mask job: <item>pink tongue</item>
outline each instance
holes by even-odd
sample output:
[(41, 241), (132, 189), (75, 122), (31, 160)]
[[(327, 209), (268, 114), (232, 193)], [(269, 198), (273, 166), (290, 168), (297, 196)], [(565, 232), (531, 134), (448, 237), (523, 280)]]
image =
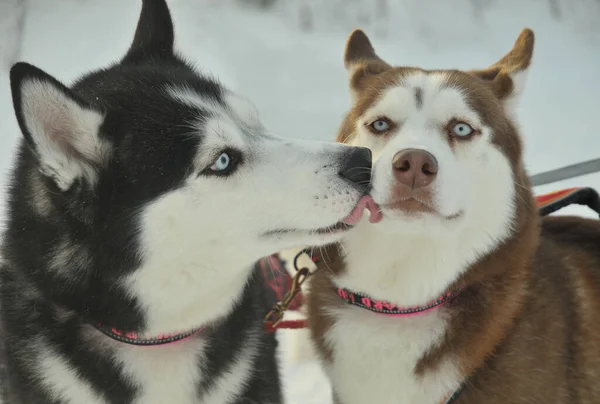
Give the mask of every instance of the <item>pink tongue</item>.
[(378, 205), (374, 201), (371, 196), (367, 195), (362, 197), (359, 201), (357, 205), (352, 211), (342, 222), (348, 225), (356, 225), (362, 218), (365, 208), (369, 210), (370, 214), (370, 223), (376, 223), (382, 221), (382, 214)]

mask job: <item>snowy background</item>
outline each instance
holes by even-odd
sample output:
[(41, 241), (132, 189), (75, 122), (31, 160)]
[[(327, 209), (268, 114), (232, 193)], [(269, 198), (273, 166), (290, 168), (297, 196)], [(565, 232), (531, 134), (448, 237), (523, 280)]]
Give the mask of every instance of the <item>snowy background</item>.
[[(345, 39), (353, 28), (362, 27), (371, 38), (378, 53), (390, 63), (416, 65), (428, 68), (481, 68), (492, 63), (509, 50), (522, 28), (528, 26), (536, 32), (536, 52), (519, 116), (525, 139), (527, 168), (533, 173), (600, 156), (600, 127), (591, 125), (600, 113), (600, 0), (170, 0), (176, 30), (177, 46), (200, 66), (254, 101), (260, 109), (264, 123), (272, 132), (283, 136), (333, 140), (342, 117), (350, 104), (342, 58)], [(63, 81), (69, 82), (81, 73), (107, 64), (123, 55), (132, 38), (141, 1), (127, 0), (0, 0), (0, 187), (4, 184), (19, 133), (13, 112), (8, 82), (8, 68), (15, 60), (24, 60), (37, 65)], [(317, 365), (311, 361), (300, 364), (287, 362), (285, 370), (288, 402), (294, 404), (329, 403), (329, 389)], [(568, 186), (587, 185), (600, 189), (600, 173), (538, 188), (536, 192), (541, 193)], [(564, 212), (591, 215), (584, 208), (570, 208)], [(289, 338), (283, 338), (285, 350)], [(0, 215), (4, 201), (0, 199)]]

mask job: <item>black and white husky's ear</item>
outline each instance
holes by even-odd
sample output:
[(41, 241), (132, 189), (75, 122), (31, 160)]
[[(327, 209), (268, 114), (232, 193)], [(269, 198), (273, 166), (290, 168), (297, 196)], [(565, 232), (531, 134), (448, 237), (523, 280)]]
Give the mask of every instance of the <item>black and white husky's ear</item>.
[(496, 96), (503, 102), (509, 111), (514, 110), (518, 104), (526, 83), (528, 72), (533, 56), (534, 46), (535, 40), (534, 33), (531, 29), (525, 28), (521, 32), (512, 49), (499, 60), (495, 63), (486, 69), (469, 71), (470, 73), (489, 83)]
[(126, 55), (123, 60), (124, 63), (138, 63), (150, 59), (167, 59), (173, 56), (174, 48), (174, 31), (173, 24), (169, 10), (165, 0), (142, 0), (142, 7), (133, 41)]
[(351, 94), (355, 99), (358, 95), (367, 84), (369, 78), (381, 74), (392, 67), (380, 58), (376, 53), (367, 35), (361, 29), (356, 29), (348, 37), (344, 54), (344, 64), (349, 74)]
[(109, 145), (99, 137), (99, 129), (103, 122), (103, 115), (89, 106), (69, 89), (52, 77), (41, 70), (26, 63), (16, 63), (10, 71), (10, 80), (14, 107), (18, 123), (27, 143), (33, 150), (39, 162), (43, 174), (53, 179), (60, 189), (66, 190), (79, 178), (85, 179), (91, 184), (95, 183), (99, 167), (107, 162), (109, 150)]

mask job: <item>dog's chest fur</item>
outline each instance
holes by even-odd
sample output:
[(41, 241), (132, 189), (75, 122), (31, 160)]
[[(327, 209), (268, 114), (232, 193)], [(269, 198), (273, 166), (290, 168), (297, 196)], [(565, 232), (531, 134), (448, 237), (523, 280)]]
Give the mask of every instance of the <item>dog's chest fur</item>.
[[(159, 347), (141, 347), (128, 345), (117, 342), (111, 342), (102, 347), (113, 357), (115, 365), (121, 366), (121, 374), (123, 379), (137, 390), (133, 403), (171, 403), (192, 404), (198, 403), (197, 390), (202, 378), (199, 365), (206, 343), (200, 338)], [(105, 396), (92, 389), (87, 382), (78, 376), (77, 369), (70, 367), (61, 357), (51, 354), (49, 350), (40, 347), (40, 355), (43, 359), (38, 366), (38, 374), (49, 396), (60, 398), (62, 402), (71, 403), (105, 404), (109, 402)]]
[(331, 310), (335, 321), (326, 335), (326, 340), (333, 342), (333, 360), (329, 369), (339, 400), (345, 404), (372, 402), (384, 404), (409, 403), (439, 404), (460, 385), (459, 375), (451, 361), (446, 361), (435, 370), (422, 375), (416, 375), (416, 365), (431, 347), (436, 345), (445, 334), (446, 322), (441, 311), (435, 311), (412, 318), (394, 318), (384, 317), (349, 306), (345, 306)]
[[(186, 404), (208, 403), (221, 404), (235, 402), (236, 398), (241, 396), (250, 378), (259, 346), (257, 339), (249, 338), (234, 360), (230, 362), (228, 369), (215, 376), (207, 366), (203, 366), (210, 343), (206, 338), (201, 336), (164, 346), (151, 347), (134, 346), (112, 341), (96, 346), (112, 357), (114, 364), (119, 367), (122, 379), (136, 390), (132, 404), (167, 404), (171, 403)], [(64, 359), (52, 352), (49, 346), (40, 342), (37, 358), (38, 362), (36, 372), (48, 396), (56, 398), (65, 403), (106, 404), (112, 402), (92, 387), (78, 375), (77, 369), (70, 366)], [(201, 387), (209, 381), (211, 386)], [(94, 330), (87, 333), (93, 334)]]
[(204, 351), (210, 345), (203, 337), (194, 340), (181, 342), (158, 349), (150, 347), (135, 347), (121, 346), (116, 352), (116, 356), (123, 365), (123, 371), (139, 388), (139, 392), (134, 402), (136, 404), (157, 403), (155, 404), (168, 403), (195, 404), (202, 402), (211, 403), (229, 403), (239, 396), (248, 380), (257, 350), (256, 341), (249, 340), (247, 346), (240, 352), (238, 357), (232, 362), (228, 371), (224, 372), (216, 379), (211, 381), (212, 387), (199, 394), (199, 386), (207, 379), (206, 370), (202, 370), (202, 361), (205, 357)]
[[(18, 333), (7, 339), (8, 354), (1, 352), (0, 360), (9, 366), (5, 369), (0, 368), (0, 380), (9, 382), (1, 393), (6, 403), (39, 404), (53, 402), (61, 403), (112, 404), (120, 403), (137, 404), (229, 404), (249, 401), (268, 404), (282, 402), (275, 357), (276, 343), (274, 334), (264, 334), (262, 326), (262, 318), (266, 309), (264, 305), (262, 279), (249, 282), (243, 297), (229, 316), (217, 324), (209, 325), (198, 334), (185, 340), (161, 346), (135, 346), (112, 340), (90, 325), (80, 323), (71, 313), (56, 318), (52, 328), (44, 328), (48, 317), (40, 316), (27, 320), (25, 329), (34, 328), (40, 331), (34, 336)], [(37, 312), (48, 312), (47, 307), (30, 293), (22, 295), (21, 300), (7, 299), (1, 302), (14, 315), (0, 322), (0, 329), (18, 331), (26, 312), (31, 312), (36, 307)], [(14, 288), (11, 270), (5, 268), (3, 286)], [(30, 290), (21, 284), (23, 290)]]
[[(321, 350), (331, 350), (330, 361), (327, 366), (339, 401), (343, 404), (356, 404), (370, 401), (384, 404), (401, 403), (436, 404), (444, 403), (446, 398), (459, 388), (463, 380), (456, 361), (450, 356), (445, 357), (438, 365), (421, 374), (416, 367), (426, 355), (443, 343), (448, 330), (450, 318), (444, 306), (425, 313), (408, 317), (390, 317), (348, 305), (335, 295), (334, 287), (341, 287), (384, 300), (393, 301), (404, 307), (422, 304), (437, 296), (452, 283), (451, 271), (458, 267), (465, 253), (453, 243), (422, 243), (417, 241), (402, 243), (370, 232), (370, 228), (360, 226), (364, 234), (349, 238), (337, 252), (328, 251), (327, 257), (331, 257), (331, 267), (340, 271), (334, 279), (329, 278), (327, 272), (317, 273), (313, 279), (309, 301), (309, 309), (316, 318), (324, 321), (323, 327), (310, 327), (324, 337), (316, 336)], [(446, 261), (439, 262), (426, 251), (430, 248), (448, 252)]]
[(185, 404), (197, 403), (197, 388), (202, 378), (199, 362), (202, 358), (206, 343), (204, 339), (200, 338), (192, 341), (184, 341), (156, 349), (152, 347), (140, 347), (120, 346), (115, 352), (116, 360), (123, 364), (123, 372), (140, 389), (134, 403), (162, 403), (175, 402)]

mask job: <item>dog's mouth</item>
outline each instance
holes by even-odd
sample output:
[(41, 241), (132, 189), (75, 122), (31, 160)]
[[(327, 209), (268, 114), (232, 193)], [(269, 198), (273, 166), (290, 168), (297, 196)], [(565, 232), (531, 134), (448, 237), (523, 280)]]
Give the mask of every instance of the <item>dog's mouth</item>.
[(382, 213), (380, 208), (370, 195), (366, 195), (360, 198), (360, 199), (350, 213), (340, 221), (330, 226), (314, 229), (278, 229), (267, 232), (263, 235), (268, 236), (280, 235), (292, 233), (302, 233), (312, 235), (323, 235), (343, 232), (349, 230), (359, 223), (363, 217), (366, 208), (370, 213), (369, 221), (372, 223), (379, 223), (382, 219)]
[(448, 220), (455, 220), (463, 215), (462, 211), (449, 215), (444, 215), (427, 202), (415, 197), (408, 197), (395, 200), (393, 202), (382, 205), (382, 208), (395, 211), (399, 211), (410, 216), (416, 216), (420, 214), (435, 216)]

